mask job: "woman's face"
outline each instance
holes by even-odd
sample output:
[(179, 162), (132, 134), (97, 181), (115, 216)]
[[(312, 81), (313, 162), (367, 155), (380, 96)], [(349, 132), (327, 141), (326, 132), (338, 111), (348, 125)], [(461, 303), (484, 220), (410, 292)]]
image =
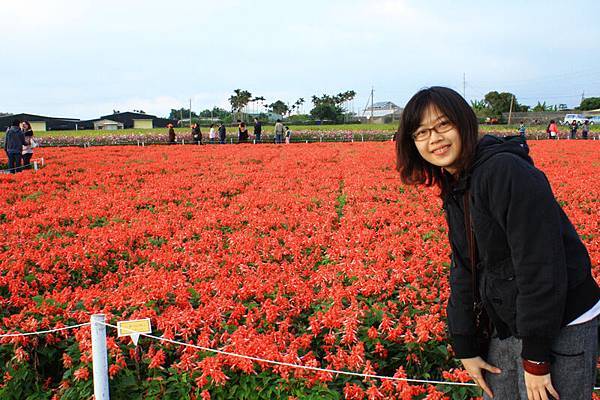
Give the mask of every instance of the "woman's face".
[[(448, 126), (444, 123), (450, 123), (446, 116), (439, 111), (437, 107), (430, 105), (425, 111), (420, 125), (415, 132), (429, 130), (430, 136), (423, 140), (415, 140), (415, 144), (420, 155), (428, 162), (433, 165), (441, 167), (454, 175), (457, 171), (457, 166), (462, 147), (460, 134), (455, 126)], [(439, 130), (438, 132), (434, 128)]]

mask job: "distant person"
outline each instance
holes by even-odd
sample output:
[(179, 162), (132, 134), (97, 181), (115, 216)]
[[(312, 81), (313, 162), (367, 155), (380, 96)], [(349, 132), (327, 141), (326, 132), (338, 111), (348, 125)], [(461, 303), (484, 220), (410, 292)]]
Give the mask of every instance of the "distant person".
[(274, 127), (275, 141), (275, 143), (279, 144), (282, 143), (283, 136), (284, 132), (284, 126), (279, 118), (278, 118)]
[(24, 135), (19, 126), (21, 121), (19, 120), (13, 120), (11, 125), (6, 132), (4, 148), (8, 158), (8, 171), (13, 174), (20, 171), (21, 166), (22, 152), (23, 146), (26, 144)]
[(33, 155), (33, 148), (37, 145), (33, 138), (34, 134), (30, 124), (28, 121), (23, 121), (21, 124), (21, 129), (24, 135), (25, 140), (25, 144), (22, 150), (22, 158), (23, 168), (29, 168), (31, 159)]
[(520, 137), (521, 136), (524, 140), (526, 137), (526, 130), (525, 126), (524, 121), (521, 121), (518, 131)]
[(255, 143), (260, 143), (261, 141), (262, 128), (262, 124), (255, 116), (254, 121), (254, 129)]
[(201, 130), (198, 124), (196, 123), (195, 122), (192, 126), (192, 128), (191, 132), (194, 143), (199, 144), (203, 143), (202, 142), (202, 135)]
[(226, 128), (223, 122), (221, 122), (219, 128), (218, 127), (219, 139), (219, 143), (221, 144), (225, 144), (226, 138)]
[(549, 139), (558, 139), (558, 127), (555, 121), (556, 120), (550, 120), (550, 122), (546, 129), (548, 136)]
[(586, 119), (582, 127), (582, 139), (588, 139), (588, 137), (590, 129), (590, 121)]
[(577, 135), (578, 125), (577, 121), (573, 120), (571, 124), (570, 133), (570, 138), (572, 139), (576, 139)]
[(175, 144), (176, 137), (174, 128), (172, 124), (169, 124), (167, 125), (168, 129), (168, 143), (171, 144)]
[(247, 143), (249, 137), (249, 133), (245, 122), (241, 122), (239, 126), (238, 143)]
[(285, 126), (285, 140), (286, 144), (289, 144), (291, 139), (292, 133), (291, 129), (287, 126)]
[(216, 138), (215, 125), (214, 123), (210, 125), (209, 136), (209, 142), (212, 144), (214, 144)]

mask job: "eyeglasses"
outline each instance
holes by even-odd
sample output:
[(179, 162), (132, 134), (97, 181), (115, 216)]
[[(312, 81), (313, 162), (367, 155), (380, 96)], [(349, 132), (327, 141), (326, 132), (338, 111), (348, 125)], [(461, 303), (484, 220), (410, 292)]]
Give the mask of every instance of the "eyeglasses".
[(412, 133), (412, 137), (414, 141), (423, 141), (429, 139), (431, 135), (432, 131), (434, 131), (440, 134), (449, 132), (454, 126), (449, 120), (443, 119), (434, 125), (430, 128), (422, 128)]

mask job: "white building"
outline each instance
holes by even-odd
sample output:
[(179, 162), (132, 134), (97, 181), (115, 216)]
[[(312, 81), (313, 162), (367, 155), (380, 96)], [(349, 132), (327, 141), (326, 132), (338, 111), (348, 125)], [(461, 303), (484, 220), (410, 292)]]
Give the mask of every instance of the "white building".
[(122, 129), (124, 128), (124, 124), (120, 122), (110, 120), (106, 119), (101, 119), (93, 122), (95, 131), (96, 130), (117, 130)]
[(399, 119), (403, 109), (398, 106), (390, 101), (384, 101), (375, 103), (371, 106), (367, 107), (363, 112), (362, 117), (369, 122), (374, 123), (389, 123)]

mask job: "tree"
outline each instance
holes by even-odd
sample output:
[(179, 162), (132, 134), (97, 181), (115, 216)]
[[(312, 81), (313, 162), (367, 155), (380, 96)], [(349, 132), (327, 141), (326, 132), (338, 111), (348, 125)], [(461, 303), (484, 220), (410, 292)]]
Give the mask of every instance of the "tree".
[(582, 100), (580, 104), (579, 109), (583, 111), (590, 110), (600, 109), (600, 97), (590, 97), (583, 100)]
[[(171, 109), (168, 119), (178, 120), (184, 118), (189, 118), (190, 116), (190, 110), (185, 108), (181, 108), (179, 109)], [(192, 111), (191, 116), (192, 118), (196, 118), (200, 117), (196, 113)]]
[(528, 111), (529, 107), (525, 105), (520, 105), (517, 100), (515, 95), (511, 93), (507, 92), (499, 93), (495, 91), (491, 91), (485, 95), (484, 100), (487, 105), (489, 109), (491, 114), (495, 116), (501, 116), (501, 114), (505, 112), (509, 112), (511, 108), (511, 99), (513, 103), (512, 106), (512, 112), (524, 111)]
[[(263, 107), (263, 103), (266, 99), (262, 96), (257, 96), (250, 100), (253, 103), (258, 101), (259, 103), (259, 110), (262, 105)], [(253, 109), (255, 108), (254, 106)]]
[(473, 110), (474, 110), (476, 114), (484, 112), (488, 109), (488, 105), (487, 104), (484, 100), (472, 100), (471, 102), (471, 106)]
[(294, 104), (295, 107), (298, 111), (300, 114), (300, 109), (302, 105), (303, 105), (305, 101), (304, 98), (299, 98)]
[(311, 116), (315, 119), (320, 120), (329, 120), (334, 122), (338, 122), (343, 120), (343, 116), (344, 110), (339, 106), (334, 104), (328, 103), (320, 103), (313, 108), (310, 112)]
[(541, 103), (538, 101), (537, 103), (532, 109), (533, 112), (542, 112), (551, 111), (551, 106), (547, 105), (546, 106), (546, 102)]
[(249, 102), (253, 95), (248, 91), (240, 89), (235, 89), (234, 94), (230, 96), (229, 101), (232, 107), (232, 111), (238, 114), (241, 114), (243, 109)]
[(217, 107), (213, 107), (213, 109), (206, 109), (200, 112), (199, 116), (203, 118), (216, 118), (220, 120), (224, 120), (225, 118), (230, 116), (231, 114), (230, 112), (224, 109)]
[(280, 100), (277, 100), (277, 101), (269, 105), (270, 108), (274, 113), (282, 115), (286, 114), (289, 112), (289, 108), (286, 103)]
[(342, 104), (353, 99), (357, 93), (353, 89), (345, 92), (339, 93), (336, 95), (330, 95), (324, 94), (320, 97), (313, 95), (312, 100), (314, 107), (309, 113), (316, 119), (327, 119), (336, 122), (343, 120), (345, 110), (342, 106)]

